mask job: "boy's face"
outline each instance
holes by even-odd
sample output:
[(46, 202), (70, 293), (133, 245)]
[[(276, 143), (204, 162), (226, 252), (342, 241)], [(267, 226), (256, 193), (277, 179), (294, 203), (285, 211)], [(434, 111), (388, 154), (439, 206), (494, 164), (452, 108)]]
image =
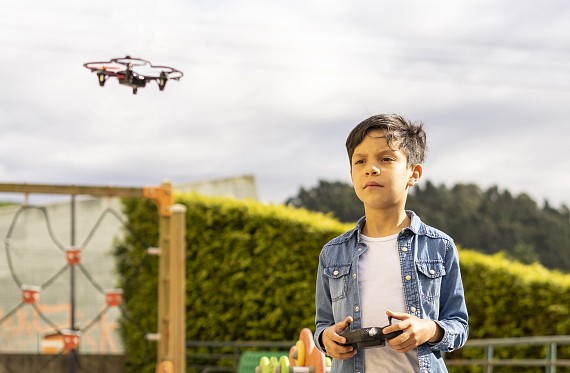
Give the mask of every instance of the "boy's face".
[(399, 150), (393, 150), (388, 145), (384, 130), (373, 130), (368, 133), (360, 144), (356, 147), (351, 160), (351, 176), (356, 194), (364, 204), (366, 212), (370, 209), (389, 209), (393, 208), (404, 209), (408, 188), (416, 183), (421, 176), (421, 165), (407, 166), (407, 156)]

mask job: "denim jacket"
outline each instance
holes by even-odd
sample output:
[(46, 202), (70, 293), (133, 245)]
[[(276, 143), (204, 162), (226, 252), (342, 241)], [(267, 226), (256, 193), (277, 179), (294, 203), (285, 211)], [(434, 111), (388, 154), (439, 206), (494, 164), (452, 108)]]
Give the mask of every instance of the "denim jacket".
[[(425, 343), (417, 348), (420, 373), (433, 373), (448, 372), (440, 353), (452, 351), (465, 345), (468, 334), (468, 317), (458, 259), (458, 253), (453, 241), (448, 235), (423, 223), (413, 211), (405, 211), (411, 219), (410, 226), (400, 232), (397, 239), (406, 312), (421, 318), (434, 320), (444, 331), (443, 339), (437, 343)], [(361, 230), (365, 223), (365, 216), (358, 221), (355, 228), (338, 237), (333, 239), (324, 246), (320, 254), (318, 272), (316, 280), (316, 330), (314, 336), (316, 346), (322, 351), (326, 353), (321, 337), (324, 329), (343, 320), (349, 315), (353, 317), (352, 330), (360, 328), (380, 325), (361, 325), (360, 298), (358, 282), (358, 262), (360, 255), (367, 250), (367, 246), (361, 239)], [(364, 372), (364, 361), (362, 352), (347, 360), (333, 359), (332, 373)]]

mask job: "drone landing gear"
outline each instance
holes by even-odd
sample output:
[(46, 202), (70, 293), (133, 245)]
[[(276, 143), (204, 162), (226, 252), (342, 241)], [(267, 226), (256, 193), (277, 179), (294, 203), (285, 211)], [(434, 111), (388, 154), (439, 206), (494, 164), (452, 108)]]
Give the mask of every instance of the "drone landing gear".
[(136, 94), (138, 89), (137, 87), (133, 87), (133, 94)]
[(161, 72), (160, 76), (157, 82), (159, 87), (159, 90), (162, 91), (164, 90), (166, 84), (167, 78), (167, 77), (164, 71), (162, 72)]
[(97, 73), (99, 84), (102, 88), (103, 87), (106, 81), (106, 75), (102, 73)]

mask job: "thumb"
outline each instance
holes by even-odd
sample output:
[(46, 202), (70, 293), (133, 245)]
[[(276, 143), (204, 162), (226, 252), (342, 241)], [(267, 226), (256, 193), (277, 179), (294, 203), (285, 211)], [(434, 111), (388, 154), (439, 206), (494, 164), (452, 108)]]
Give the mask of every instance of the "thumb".
[(353, 322), (353, 318), (351, 316), (347, 316), (344, 320), (339, 323), (338, 326), (343, 330), (348, 327), (349, 327), (352, 322)]

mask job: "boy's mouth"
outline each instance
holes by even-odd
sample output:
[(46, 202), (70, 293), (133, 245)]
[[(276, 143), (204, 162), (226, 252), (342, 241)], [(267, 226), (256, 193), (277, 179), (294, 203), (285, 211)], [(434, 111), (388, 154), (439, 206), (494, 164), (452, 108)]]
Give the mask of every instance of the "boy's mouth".
[(374, 181), (369, 181), (365, 183), (364, 189), (370, 188), (381, 187), (382, 187), (378, 182)]

